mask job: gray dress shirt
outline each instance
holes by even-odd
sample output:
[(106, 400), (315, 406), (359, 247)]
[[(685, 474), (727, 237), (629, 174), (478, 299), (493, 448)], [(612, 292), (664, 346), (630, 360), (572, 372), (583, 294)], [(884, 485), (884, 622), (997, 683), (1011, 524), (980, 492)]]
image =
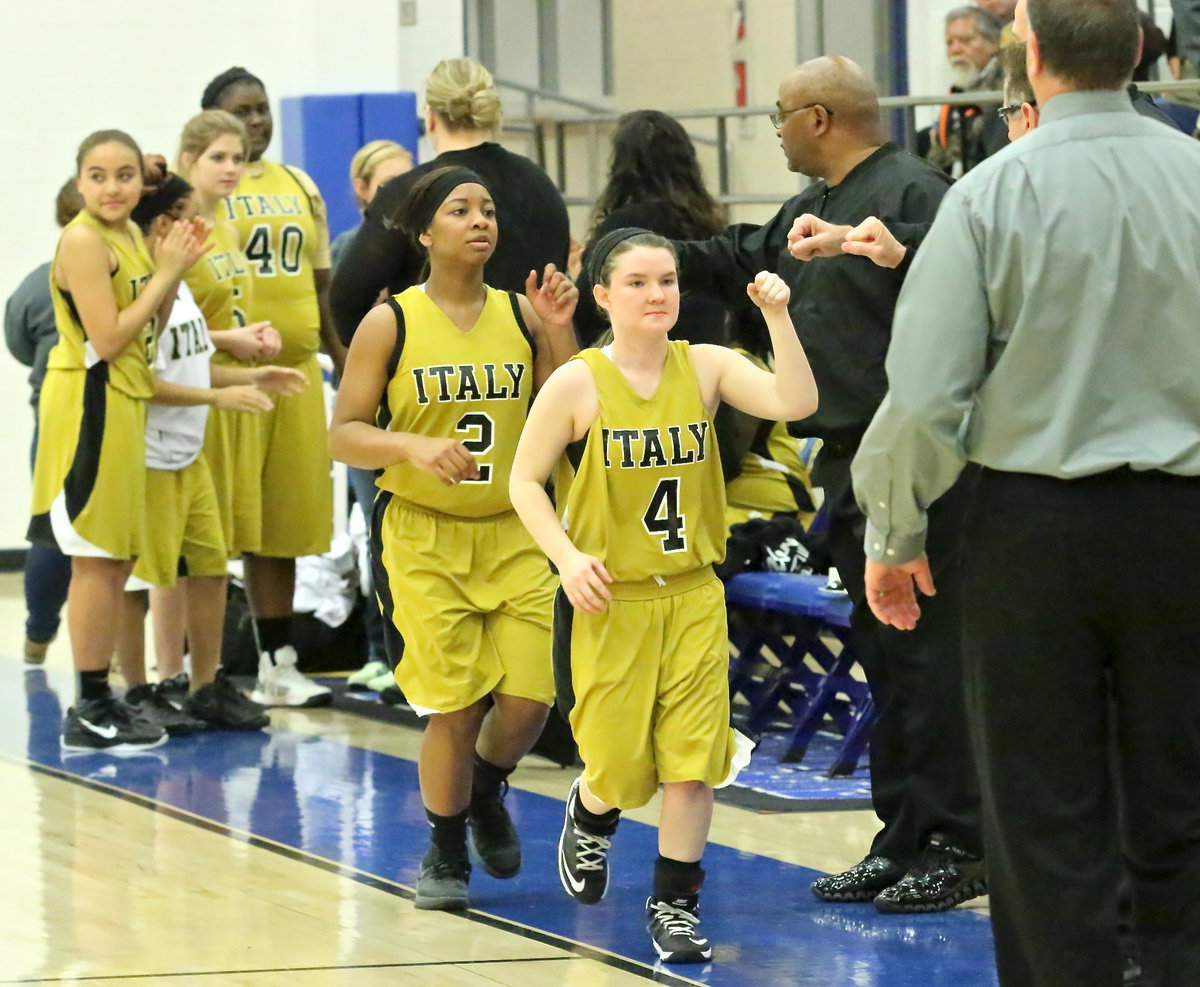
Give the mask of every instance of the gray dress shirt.
[(890, 389), (863, 440), (853, 466), (856, 496), (868, 518), (867, 557), (894, 565), (911, 560), (923, 551), (926, 507), (951, 485), (968, 461), (998, 470), (1073, 478), (1121, 467), (1200, 476), (1200, 143), (1135, 113), (1125, 92), (1064, 92), (1045, 102), (1038, 129), (978, 166), (950, 190), (901, 290), (886, 367)]

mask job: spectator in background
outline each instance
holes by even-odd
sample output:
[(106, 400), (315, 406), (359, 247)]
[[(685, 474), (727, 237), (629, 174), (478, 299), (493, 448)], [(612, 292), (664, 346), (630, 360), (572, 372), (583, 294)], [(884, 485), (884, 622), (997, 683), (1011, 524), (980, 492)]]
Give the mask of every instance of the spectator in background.
[[(644, 228), (667, 238), (684, 240), (705, 239), (721, 232), (728, 222), (725, 208), (708, 192), (692, 141), (680, 122), (658, 110), (638, 110), (622, 115), (613, 134), (608, 179), (597, 200), (583, 253), (582, 270), (577, 280), (581, 298), (574, 324), (582, 346), (591, 345), (610, 326), (593, 298), (589, 264), (595, 243), (609, 231), (629, 227)], [(726, 342), (727, 307), (721, 301), (686, 293), (681, 301), (679, 325), (686, 328), (689, 343)]]
[[(998, 55), (1000, 45), (1001, 23), (993, 14), (981, 7), (963, 6), (952, 9), (945, 17), (946, 50), (952, 76), (951, 94), (993, 91), (1000, 89), (1001, 79)], [(1006, 144), (1005, 134), (992, 111), (999, 104), (984, 101), (978, 105), (944, 105), (937, 120), (927, 133), (922, 154), (933, 164), (957, 178)]]
[(1177, 78), (1185, 79), (1196, 78), (1200, 65), (1200, 0), (1171, 0), (1174, 22), (1173, 33), (1176, 37), (1178, 68)]
[(348, 344), (363, 317), (376, 303), (382, 289), (392, 295), (420, 282), (426, 257), (413, 237), (394, 225), (397, 209), (422, 175), (435, 168), (456, 165), (478, 172), (495, 196), (496, 219), (503, 232), (485, 271), (485, 283), (503, 290), (523, 292), (531, 269), (542, 270), (548, 262), (565, 271), (568, 256), (569, 221), (560, 193), (540, 166), (494, 142), (501, 125), (501, 101), (490, 72), (472, 59), (457, 58), (440, 61), (426, 81), (425, 131), (438, 155), (383, 187), (365, 211), (364, 221), (342, 258), (330, 293), (334, 317), (340, 336)]
[[(50, 262), (45, 262), (24, 278), (7, 302), (5, 309), (5, 337), (10, 353), (22, 364), (31, 368), (29, 379), (34, 419), (31, 461), (36, 458), (40, 393), (52, 347), (59, 341), (49, 283)], [(27, 616), (23, 658), (28, 665), (43, 664), (49, 646), (58, 633), (61, 611), (67, 598), (71, 569), (70, 558), (49, 545), (31, 543), (25, 559), (24, 588)], [(70, 178), (60, 189), (56, 199), (56, 219), (60, 228), (65, 227), (83, 207), (83, 200), (76, 187), (76, 179)]]
[[(350, 178), (356, 201), (361, 213), (372, 202), (379, 188), (393, 178), (410, 171), (413, 167), (413, 156), (406, 148), (394, 141), (381, 139), (369, 142), (360, 148), (353, 156), (350, 165)], [(343, 231), (333, 239), (330, 250), (333, 267), (335, 271), (342, 255), (350, 240), (361, 226), (361, 222), (357, 227)]]

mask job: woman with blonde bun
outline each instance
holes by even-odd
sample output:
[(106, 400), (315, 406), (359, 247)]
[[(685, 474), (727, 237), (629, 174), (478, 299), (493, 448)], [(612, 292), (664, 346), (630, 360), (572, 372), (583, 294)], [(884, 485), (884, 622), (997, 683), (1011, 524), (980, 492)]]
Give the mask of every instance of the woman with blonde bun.
[(382, 187), (365, 211), (364, 222), (346, 249), (335, 274), (330, 296), (335, 325), (347, 345), (363, 317), (376, 302), (383, 288), (393, 294), (420, 282), (425, 256), (414, 238), (394, 222), (398, 208), (423, 174), (433, 169), (452, 165), (471, 169), (485, 180), (494, 196), (498, 225), (505, 231), (484, 271), (486, 283), (503, 290), (522, 292), (531, 269), (541, 272), (549, 262), (565, 270), (569, 244), (569, 222), (560, 192), (538, 165), (495, 142), (501, 126), (501, 100), (489, 71), (468, 57), (440, 61), (426, 81), (425, 132), (438, 155)]
[[(412, 154), (404, 147), (395, 141), (381, 139), (368, 142), (359, 149), (351, 159), (350, 170), (351, 185), (360, 211), (364, 211), (373, 200), (379, 188), (392, 179), (411, 170), (414, 163)], [(330, 249), (333, 266), (336, 268), (348, 244), (360, 227), (362, 223), (338, 234), (331, 243)]]

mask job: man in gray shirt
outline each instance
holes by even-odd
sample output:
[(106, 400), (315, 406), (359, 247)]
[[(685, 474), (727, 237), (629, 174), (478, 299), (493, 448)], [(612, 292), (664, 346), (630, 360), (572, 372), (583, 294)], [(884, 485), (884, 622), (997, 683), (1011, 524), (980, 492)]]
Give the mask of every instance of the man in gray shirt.
[(1002, 984), (1090, 986), (1121, 983), (1117, 886), (1127, 870), (1134, 889), (1134, 931), (1147, 985), (1200, 985), (1200, 466), (1200, 145), (1134, 112), (1124, 91), (1140, 45), (1133, 0), (1028, 0), (1028, 69), (1042, 115), (1038, 129), (984, 163), (950, 190), (901, 290), (887, 363), (890, 389), (853, 463), (856, 494), (867, 518), (867, 595), (879, 619), (905, 630), (920, 617), (914, 587), (934, 592), (924, 554), (924, 511), (970, 462), (981, 467), (964, 528), (964, 628), (968, 705), (984, 798), (985, 842), (997, 962)]

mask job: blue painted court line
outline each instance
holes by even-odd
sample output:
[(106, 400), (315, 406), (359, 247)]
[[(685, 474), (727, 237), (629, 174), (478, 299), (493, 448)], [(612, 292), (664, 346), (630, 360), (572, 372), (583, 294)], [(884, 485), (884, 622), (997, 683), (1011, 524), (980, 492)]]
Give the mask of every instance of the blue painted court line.
[[(145, 756), (120, 758), (103, 755), (62, 756), (58, 744), (62, 696), (70, 696), (70, 675), (55, 673), (47, 687), (44, 670), (23, 671), (16, 662), (3, 662), (0, 680), (10, 698), (8, 715), (0, 718), (0, 752), (138, 795), (239, 831), (411, 888), (428, 838), (414, 762), (279, 728), (266, 733), (213, 733), (175, 739)], [(816, 901), (807, 890), (815, 871), (713, 845), (704, 855), (707, 878), (702, 904), (703, 927), (717, 945), (714, 963), (703, 967), (671, 966), (670, 973), (716, 986), (792, 984), (825, 987), (926, 987), (994, 984), (989, 923), (984, 917), (961, 909), (940, 915), (882, 916), (870, 904), (832, 906)], [(655, 958), (642, 919), (656, 852), (656, 828), (625, 819), (614, 840), (612, 884), (607, 898), (597, 906), (582, 906), (568, 899), (559, 884), (554, 856), (564, 808), (561, 801), (514, 789), (508, 799), (524, 845), (524, 870), (510, 881), (493, 880), (477, 867), (470, 882), (475, 910), (650, 966)]]

